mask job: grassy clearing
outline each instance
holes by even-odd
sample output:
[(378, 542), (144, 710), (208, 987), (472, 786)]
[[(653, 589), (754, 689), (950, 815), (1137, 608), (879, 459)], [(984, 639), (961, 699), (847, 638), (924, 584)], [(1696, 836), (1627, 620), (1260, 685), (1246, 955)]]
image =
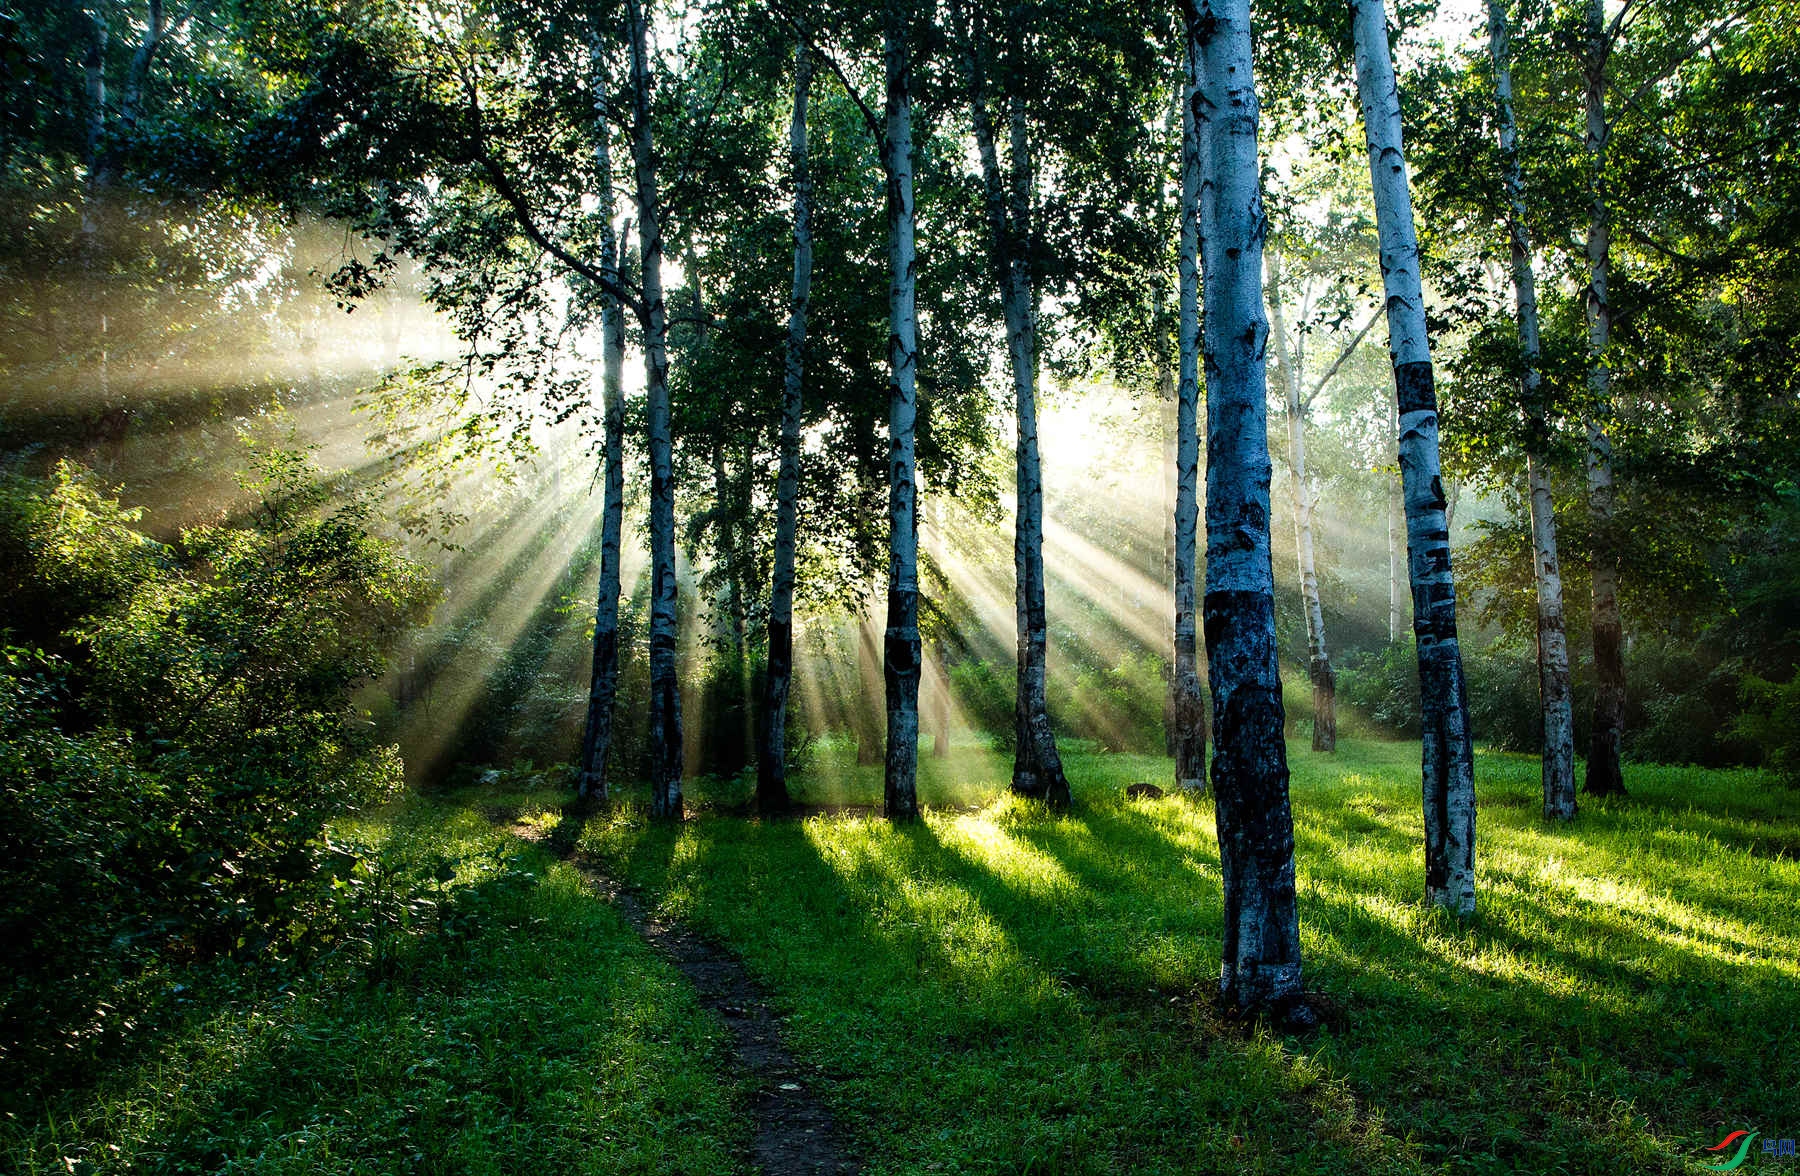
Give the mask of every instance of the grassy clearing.
[[(1313, 1038), (1289, 1039), (1218, 1023), (1207, 999), (1218, 968), (1218, 866), (1210, 805), (1122, 799), (1125, 783), (1166, 778), (1166, 760), (1071, 754), (1078, 813), (1062, 820), (1004, 799), (979, 812), (937, 812), (911, 830), (848, 815), (764, 824), (705, 814), (672, 831), (626, 808), (588, 827), (584, 848), (741, 953), (792, 1016), (795, 1050), (834, 1075), (833, 1106), (877, 1172), (1501, 1171), (1634, 1173), (1692, 1171), (1696, 1151), (1735, 1127), (1800, 1134), (1800, 797), (1753, 774), (1646, 768), (1632, 772), (1630, 800), (1588, 804), (1575, 827), (1555, 830), (1539, 821), (1535, 759), (1487, 754), (1480, 762), (1482, 913), (1464, 927), (1422, 908), (1416, 745), (1350, 742), (1334, 758), (1293, 747), (1301, 910), (1310, 987), (1322, 994), (1330, 1026)], [(979, 749), (959, 748), (970, 781), (1002, 782)], [(838, 798), (868, 798), (868, 780), (837, 764)]]
[(53, 1101), (43, 1116), (0, 1122), (0, 1171), (17, 1174), (129, 1173), (660, 1173), (730, 1171), (748, 1136), (732, 1109), (720, 1032), (698, 1011), (679, 976), (650, 953), (609, 907), (590, 898), (571, 869), (496, 833), (477, 811), (417, 801), (343, 833), (381, 850), (392, 884), (374, 903), (370, 935), (350, 941), (319, 972), (273, 995), (244, 996), (193, 1020), (142, 1059), (85, 1091)]
[[(1634, 768), (1627, 801), (1587, 804), (1575, 827), (1555, 830), (1538, 820), (1536, 760), (1486, 754), (1480, 761), (1482, 913), (1461, 926), (1421, 907), (1416, 745), (1350, 741), (1334, 758), (1291, 747), (1308, 986), (1320, 992), (1328, 1027), (1303, 1039), (1219, 1021), (1209, 998), (1218, 965), (1218, 865), (1209, 804), (1124, 800), (1125, 784), (1167, 777), (1166, 759), (1070, 753), (1078, 811), (1063, 819), (995, 796), (1006, 766), (975, 743), (926, 766), (926, 796), (941, 807), (907, 830), (850, 812), (768, 823), (724, 815), (744, 786), (715, 783), (696, 792), (714, 806), (676, 829), (654, 827), (630, 804), (587, 824), (581, 846), (660, 905), (733, 947), (790, 1017), (789, 1047), (830, 1079), (818, 1085), (872, 1173), (1498, 1172), (1698, 1173), (1702, 1148), (1736, 1128), (1800, 1135), (1800, 795), (1755, 774)], [(149, 1055), (34, 1119), (0, 1122), (0, 1172), (741, 1172), (750, 1131), (717, 1026), (697, 1012), (688, 990), (568, 868), (491, 831), (495, 810), (548, 822), (562, 795), (509, 783), (442, 801), (419, 800), (347, 832), (416, 867), (385, 909), (412, 909), (288, 990), (213, 1006)], [(804, 785), (813, 804), (868, 802), (879, 777), (828, 746)]]

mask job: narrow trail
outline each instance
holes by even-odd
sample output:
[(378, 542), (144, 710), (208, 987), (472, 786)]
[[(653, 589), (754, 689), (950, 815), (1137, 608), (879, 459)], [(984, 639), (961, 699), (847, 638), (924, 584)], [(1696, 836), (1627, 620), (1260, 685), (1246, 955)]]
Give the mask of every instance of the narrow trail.
[(753, 1080), (755, 1088), (750, 1108), (753, 1122), (752, 1160), (764, 1176), (851, 1176), (861, 1169), (848, 1154), (830, 1111), (811, 1090), (816, 1072), (798, 1062), (784, 1046), (782, 1021), (772, 1012), (765, 994), (737, 958), (680, 923), (653, 915), (635, 894), (568, 848), (555, 831), (513, 824), (510, 833), (549, 849), (577, 870), (593, 893), (616, 909), (643, 940), (676, 967), (694, 989), (701, 1004), (731, 1030), (733, 1061)]

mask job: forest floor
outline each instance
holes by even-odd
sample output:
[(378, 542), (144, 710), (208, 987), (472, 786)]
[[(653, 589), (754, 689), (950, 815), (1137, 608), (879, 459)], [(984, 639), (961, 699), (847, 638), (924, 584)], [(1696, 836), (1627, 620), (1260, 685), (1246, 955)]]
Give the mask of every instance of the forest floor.
[[(1625, 800), (1587, 801), (1573, 827), (1540, 821), (1535, 759), (1486, 753), (1478, 762), (1480, 914), (1461, 924), (1421, 905), (1417, 744), (1348, 741), (1331, 757), (1291, 745), (1303, 951), (1325, 1027), (1302, 1037), (1224, 1019), (1215, 1006), (1220, 895), (1210, 802), (1126, 799), (1127, 784), (1168, 776), (1167, 760), (1069, 750), (1076, 811), (1063, 818), (1000, 796), (1005, 764), (972, 744), (926, 766), (927, 820), (907, 829), (851, 812), (763, 822), (733, 814), (742, 786), (696, 787), (697, 813), (677, 827), (655, 826), (631, 803), (578, 823), (560, 817), (566, 795), (526, 779), (407, 802), (346, 829), (393, 861), (391, 932), (280, 990), (221, 1000), (88, 1089), (55, 1100), (41, 1119), (0, 1121), (0, 1170), (11, 1172), (455, 1172), (732, 1173), (752, 1170), (764, 1073), (746, 1063), (731, 1011), (769, 1015), (794, 1082), (831, 1119), (846, 1156), (868, 1173), (1507, 1172), (1697, 1173), (1729, 1131), (1800, 1137), (1800, 795), (1756, 773), (1634, 766)], [(819, 806), (867, 801), (879, 768), (854, 768), (827, 747), (808, 770), (801, 798)], [(737, 996), (716, 997), (656, 926), (742, 971)], [(1796, 1163), (1760, 1154), (1760, 1139), (1742, 1172)], [(600, 892), (553, 848), (609, 881)]]

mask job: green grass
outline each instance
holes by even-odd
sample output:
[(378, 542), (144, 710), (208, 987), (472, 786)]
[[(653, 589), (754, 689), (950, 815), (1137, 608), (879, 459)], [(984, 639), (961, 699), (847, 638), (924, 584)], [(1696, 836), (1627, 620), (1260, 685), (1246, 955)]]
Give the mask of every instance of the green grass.
[[(1167, 760), (1069, 751), (1077, 810), (1063, 819), (1003, 797), (1007, 765), (973, 742), (925, 769), (926, 821), (907, 829), (855, 813), (766, 822), (726, 815), (745, 785), (705, 782), (694, 793), (711, 807), (677, 828), (655, 826), (630, 804), (590, 821), (582, 849), (742, 956), (789, 1021), (789, 1040), (871, 1173), (1694, 1172), (1729, 1129), (1800, 1136), (1800, 795), (1757, 773), (1633, 767), (1625, 801), (1588, 802), (1571, 828), (1541, 822), (1535, 759), (1485, 754), (1479, 764), (1481, 913), (1462, 925), (1422, 906), (1417, 744), (1351, 741), (1332, 757), (1291, 746), (1306, 980), (1326, 1012), (1326, 1028), (1303, 1038), (1221, 1020), (1214, 1009), (1221, 899), (1210, 804), (1124, 800), (1125, 784), (1168, 777)], [(56, 1100), (41, 1119), (0, 1123), (0, 1172), (742, 1172), (750, 1130), (720, 1034), (683, 985), (569, 869), (490, 832), (484, 812), (546, 820), (561, 795), (508, 783), (441, 801), (415, 800), (358, 831), (417, 861), (458, 863), (444, 908), (276, 995), (246, 996), (199, 1018), (93, 1089)], [(869, 802), (880, 776), (827, 746), (801, 785), (816, 804)], [(1740, 1173), (1781, 1164), (1754, 1153)]]
[(979, 812), (937, 812), (913, 829), (845, 816), (763, 824), (705, 814), (671, 831), (626, 810), (590, 826), (583, 847), (743, 955), (791, 1016), (796, 1049), (833, 1075), (832, 1103), (876, 1172), (1496, 1171), (1646, 1172), (1694, 1170), (1694, 1154), (1735, 1126), (1800, 1135), (1800, 797), (1755, 774), (1635, 768), (1628, 801), (1587, 804), (1576, 826), (1552, 829), (1539, 820), (1535, 759), (1485, 754), (1480, 763), (1480, 915), (1462, 926), (1423, 907), (1417, 745), (1349, 742), (1333, 757), (1292, 749), (1301, 911), (1308, 986), (1322, 994), (1329, 1026), (1308, 1039), (1220, 1023), (1209, 1001), (1219, 962), (1220, 893), (1211, 807), (1175, 800), (1125, 802), (1123, 784), (1168, 777), (1166, 760), (1070, 754), (1078, 811), (1062, 820), (1005, 799)]
[[(0, 1122), (0, 1170), (11, 1174), (93, 1172), (172, 1173), (694, 1173), (728, 1171), (748, 1139), (726, 1080), (721, 1030), (701, 1015), (678, 974), (654, 956), (608, 906), (591, 898), (571, 869), (494, 832), (477, 811), (418, 801), (344, 833), (385, 847), (385, 859), (425, 862), (427, 883), (396, 892), (394, 902), (410, 904), (408, 929), (352, 941), (313, 975), (271, 996), (246, 997), (189, 1023), (142, 1058), (89, 1090), (57, 1099), (36, 1120)], [(447, 892), (431, 878), (439, 863), (457, 872)]]

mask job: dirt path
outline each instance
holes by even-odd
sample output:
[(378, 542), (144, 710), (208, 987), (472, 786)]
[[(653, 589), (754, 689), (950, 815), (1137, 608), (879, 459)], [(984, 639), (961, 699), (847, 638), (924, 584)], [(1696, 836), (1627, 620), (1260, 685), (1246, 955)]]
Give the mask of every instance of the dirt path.
[[(642, 938), (676, 967), (694, 988), (701, 1003), (731, 1031), (733, 1058), (755, 1083), (751, 1109), (754, 1119), (753, 1160), (765, 1176), (849, 1176), (860, 1169), (848, 1155), (829, 1110), (812, 1092), (813, 1072), (796, 1061), (783, 1044), (782, 1024), (769, 1007), (765, 994), (736, 958), (679, 923), (653, 916), (638, 897), (578, 855), (565, 852), (558, 854), (576, 868), (596, 895), (613, 905)], [(516, 824), (510, 832), (555, 850), (557, 837), (541, 829)]]

